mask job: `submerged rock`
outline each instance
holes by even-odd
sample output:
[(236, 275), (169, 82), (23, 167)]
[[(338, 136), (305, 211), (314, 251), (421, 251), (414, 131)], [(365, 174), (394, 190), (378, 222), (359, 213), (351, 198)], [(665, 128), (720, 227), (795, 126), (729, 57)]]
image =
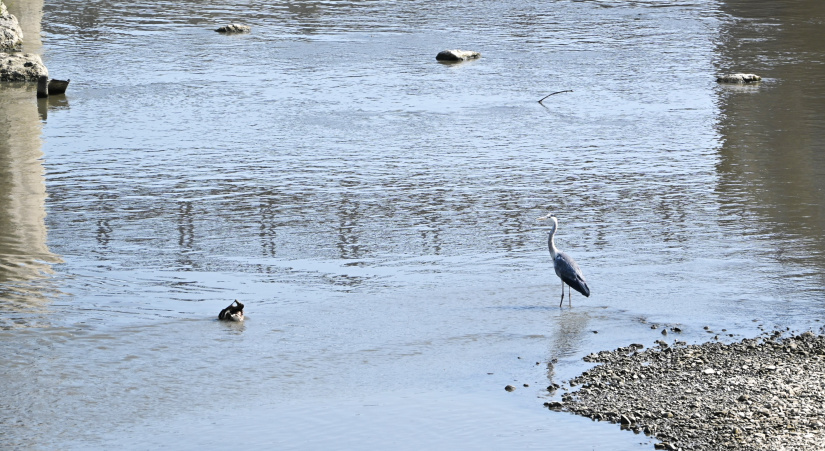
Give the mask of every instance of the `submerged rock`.
[(551, 410), (560, 411), (564, 407), (562, 403), (560, 402), (555, 401), (553, 402), (546, 402), (545, 401), (544, 406)]
[(237, 33), (247, 33), (251, 32), (251, 27), (243, 24), (231, 23), (233, 24), (228, 24), (220, 27), (215, 30), (217, 32), (230, 34)]
[(729, 74), (723, 75), (717, 78), (717, 82), (722, 83), (753, 83), (761, 81), (761, 77), (757, 75), (753, 74), (737, 73)]
[(0, 1), (0, 51), (14, 49), (22, 45), (23, 36), (23, 32), (16, 17), (8, 12), (6, 7), (1, 0)]
[(457, 62), (480, 58), (482, 56), (479, 52), (463, 50), (454, 49), (452, 50), (444, 50), (440, 52), (436, 55), (436, 60), (443, 61)]
[(40, 76), (48, 76), (48, 72), (39, 55), (26, 53), (0, 53), (0, 81), (31, 82), (36, 82)]

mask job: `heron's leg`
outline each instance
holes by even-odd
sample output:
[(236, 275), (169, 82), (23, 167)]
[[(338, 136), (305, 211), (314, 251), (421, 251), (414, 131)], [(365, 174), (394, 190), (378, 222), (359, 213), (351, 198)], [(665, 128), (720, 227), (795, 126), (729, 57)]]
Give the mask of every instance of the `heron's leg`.
[(561, 308), (563, 304), (564, 294), (564, 281), (562, 281), (562, 286), (561, 295), (560, 306)]
[(572, 307), (572, 295), (570, 290), (570, 286), (568, 284), (568, 297), (569, 307)]

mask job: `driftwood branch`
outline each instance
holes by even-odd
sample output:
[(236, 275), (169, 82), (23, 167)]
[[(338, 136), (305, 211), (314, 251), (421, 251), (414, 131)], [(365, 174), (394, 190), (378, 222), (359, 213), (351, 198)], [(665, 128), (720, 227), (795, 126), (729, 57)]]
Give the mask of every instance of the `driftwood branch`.
[(550, 94), (549, 94), (538, 101), (538, 103), (543, 104), (543, 101), (549, 97), (553, 95), (568, 92), (574, 92), (571, 90), (565, 90), (563, 91), (554, 92)]

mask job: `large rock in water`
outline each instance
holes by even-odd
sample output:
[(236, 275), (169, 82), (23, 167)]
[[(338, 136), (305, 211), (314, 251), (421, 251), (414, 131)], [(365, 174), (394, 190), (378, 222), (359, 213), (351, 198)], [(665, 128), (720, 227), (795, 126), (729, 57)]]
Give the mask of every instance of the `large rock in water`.
[(463, 61), (480, 58), (482, 56), (479, 52), (463, 50), (454, 49), (452, 50), (444, 50), (440, 52), (436, 55), (436, 60), (443, 61), (450, 61), (454, 62)]
[(16, 17), (8, 12), (6, 7), (1, 0), (0, 1), (0, 51), (5, 50), (10, 50), (22, 45), (23, 33), (18, 21)]
[(42, 62), (40, 56), (34, 54), (24, 53), (0, 53), (0, 81), (36, 82), (40, 76), (48, 76), (48, 71)]
[(239, 33), (247, 33), (251, 32), (251, 27), (246, 25), (236, 23), (232, 23), (227, 25), (222, 26), (215, 30), (216, 31), (222, 33), (232, 34)]
[(726, 74), (721, 76), (717, 78), (717, 82), (722, 83), (755, 83), (761, 81), (761, 77), (757, 75), (753, 74), (739, 73), (733, 74)]

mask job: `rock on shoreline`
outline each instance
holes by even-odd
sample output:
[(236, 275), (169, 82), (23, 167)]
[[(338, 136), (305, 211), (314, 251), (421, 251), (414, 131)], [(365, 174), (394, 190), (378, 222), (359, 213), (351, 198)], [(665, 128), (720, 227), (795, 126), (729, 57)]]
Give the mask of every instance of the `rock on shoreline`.
[(568, 382), (571, 387), (582, 386), (577, 390), (563, 395), (562, 402), (545, 403), (550, 409), (570, 412), (597, 420), (621, 424), (622, 428), (644, 433), (662, 441), (656, 449), (708, 450), (825, 449), (825, 337), (810, 332), (784, 338), (778, 331), (771, 334), (730, 344), (714, 343), (673, 346), (661, 341), (657, 347), (640, 351), (636, 345), (589, 355), (584, 360), (602, 363)]
[(21, 45), (22, 45), (23, 32), (16, 17), (8, 12), (6, 7), (1, 0), (0, 1), (0, 51), (14, 49)]

